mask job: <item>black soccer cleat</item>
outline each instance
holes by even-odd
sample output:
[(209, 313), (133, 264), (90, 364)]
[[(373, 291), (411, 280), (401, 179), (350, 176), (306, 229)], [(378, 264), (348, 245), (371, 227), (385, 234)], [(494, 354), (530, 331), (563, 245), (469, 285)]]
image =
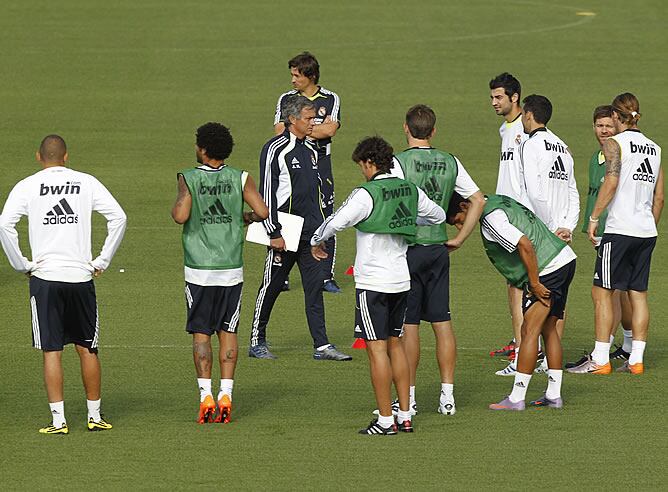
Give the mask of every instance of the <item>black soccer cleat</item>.
[(397, 435), (397, 425), (393, 424), (389, 427), (385, 428), (378, 424), (378, 419), (374, 419), (376, 420), (371, 421), (368, 427), (362, 429), (357, 433), (364, 435)]
[(612, 352), (611, 352), (609, 356), (610, 360), (617, 360), (626, 361), (630, 358), (630, 353), (623, 350), (622, 346), (617, 346), (616, 344), (617, 349)]

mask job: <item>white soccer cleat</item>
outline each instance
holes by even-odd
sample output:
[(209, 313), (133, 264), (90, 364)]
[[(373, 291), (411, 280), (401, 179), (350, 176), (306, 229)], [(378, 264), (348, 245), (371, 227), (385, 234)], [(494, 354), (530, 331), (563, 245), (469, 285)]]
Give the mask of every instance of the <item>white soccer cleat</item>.
[(517, 371), (516, 367), (513, 362), (508, 365), (508, 366), (501, 370), (495, 372), (496, 375), (501, 376), (510, 376), (514, 377)]
[(454, 415), (456, 412), (455, 402), (453, 398), (448, 400), (440, 400), (438, 410), (439, 413), (445, 415)]

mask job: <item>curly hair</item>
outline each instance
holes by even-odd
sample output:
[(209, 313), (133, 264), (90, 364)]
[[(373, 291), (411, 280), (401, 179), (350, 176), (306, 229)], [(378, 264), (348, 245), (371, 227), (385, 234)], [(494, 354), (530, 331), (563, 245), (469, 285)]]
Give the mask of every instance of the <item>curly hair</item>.
[(196, 145), (201, 149), (205, 150), (207, 156), (216, 160), (224, 160), (231, 154), (234, 144), (233, 139), (228, 128), (219, 123), (213, 122), (209, 122), (199, 127), (196, 132)]
[(352, 154), (352, 160), (357, 163), (364, 162), (370, 162), (374, 164), (379, 171), (387, 173), (392, 168), (393, 152), (393, 148), (389, 143), (379, 136), (365, 138), (358, 143)]

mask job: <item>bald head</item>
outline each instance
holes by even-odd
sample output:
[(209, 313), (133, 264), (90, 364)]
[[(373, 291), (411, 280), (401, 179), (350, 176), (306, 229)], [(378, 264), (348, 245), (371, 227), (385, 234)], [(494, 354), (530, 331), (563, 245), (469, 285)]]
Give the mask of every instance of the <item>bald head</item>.
[(45, 137), (42, 141), (40, 145), (38, 159), (45, 164), (62, 164), (66, 161), (67, 149), (66, 144), (62, 137), (54, 134)]

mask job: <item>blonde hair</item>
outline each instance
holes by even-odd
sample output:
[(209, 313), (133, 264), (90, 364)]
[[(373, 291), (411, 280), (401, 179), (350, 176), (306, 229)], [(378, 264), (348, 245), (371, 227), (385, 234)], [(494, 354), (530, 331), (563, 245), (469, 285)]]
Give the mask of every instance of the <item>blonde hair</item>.
[(641, 116), (639, 109), (639, 102), (635, 95), (628, 93), (622, 93), (614, 98), (612, 102), (612, 106), (619, 117), (622, 123), (634, 126), (636, 125)]

